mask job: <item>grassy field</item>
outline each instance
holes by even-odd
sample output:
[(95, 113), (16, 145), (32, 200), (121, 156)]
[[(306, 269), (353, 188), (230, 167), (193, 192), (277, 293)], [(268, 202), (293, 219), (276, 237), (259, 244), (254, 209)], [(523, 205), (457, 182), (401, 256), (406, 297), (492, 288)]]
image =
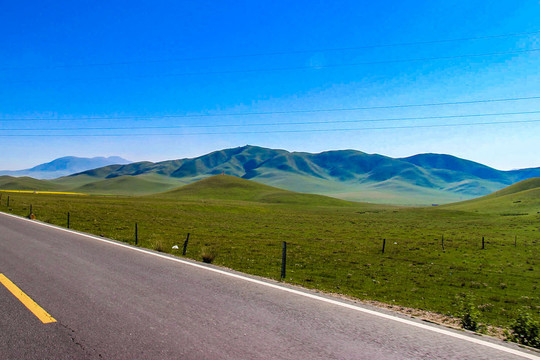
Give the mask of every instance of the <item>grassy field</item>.
[[(298, 194), (226, 176), (218, 176), (159, 195), (136, 197), (10, 193), (10, 209), (6, 207), (7, 192), (3, 194), (0, 210), (27, 216), (31, 203), (36, 219), (66, 227), (66, 213), (70, 212), (71, 228), (134, 244), (134, 226), (138, 223), (139, 246), (157, 249), (179, 255), (187, 233), (191, 234), (187, 256), (200, 261), (203, 248), (217, 254), (214, 263), (251, 274), (279, 279), (282, 241), (288, 241), (288, 267), (285, 281), (307, 287), (457, 316), (463, 300), (473, 301), (480, 314), (480, 322), (498, 326), (508, 326), (521, 310), (529, 311), (536, 320), (540, 319), (539, 259), (540, 190), (534, 186), (460, 204), (422, 208), (405, 208), (347, 202), (315, 195)], [(387, 239), (385, 253), (381, 252), (383, 239)], [(180, 246), (180, 250), (170, 249), (175, 244)], [(481, 249), (483, 236), (485, 240), (485, 249)], [(444, 250), (441, 239), (444, 235)]]

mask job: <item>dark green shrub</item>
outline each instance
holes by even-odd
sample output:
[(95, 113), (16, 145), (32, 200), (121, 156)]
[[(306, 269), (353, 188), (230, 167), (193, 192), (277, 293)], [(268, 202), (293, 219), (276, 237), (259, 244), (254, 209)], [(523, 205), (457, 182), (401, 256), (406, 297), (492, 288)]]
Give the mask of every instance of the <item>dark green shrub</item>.
[(212, 263), (216, 256), (216, 252), (211, 249), (206, 247), (202, 249), (201, 254), (202, 259), (204, 263)]
[(539, 323), (532, 318), (531, 314), (525, 312), (521, 312), (516, 320), (513, 324), (511, 328), (513, 333), (511, 335), (509, 339), (515, 342), (533, 347), (540, 348), (540, 327)]
[(472, 331), (477, 331), (481, 329), (478, 319), (480, 315), (480, 312), (477, 307), (474, 303), (473, 298), (468, 296), (461, 302), (461, 311), (460, 315), (461, 319), (461, 325), (464, 329)]

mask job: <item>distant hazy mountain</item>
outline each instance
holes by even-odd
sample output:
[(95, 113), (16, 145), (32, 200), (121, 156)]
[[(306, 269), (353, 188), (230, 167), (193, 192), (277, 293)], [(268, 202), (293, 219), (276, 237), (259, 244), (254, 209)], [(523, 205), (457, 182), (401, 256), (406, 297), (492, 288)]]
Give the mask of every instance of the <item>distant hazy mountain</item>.
[(131, 162), (118, 156), (104, 157), (84, 158), (69, 156), (65, 157), (59, 158), (47, 163), (41, 164), (29, 169), (14, 171), (4, 171), (0, 170), (0, 175), (7, 175), (19, 177), (22, 176), (27, 176), (39, 179), (52, 179), (77, 173), (92, 169), (115, 164), (127, 164)]
[[(105, 180), (108, 191), (114, 191), (112, 187), (122, 183), (137, 184), (140, 180), (151, 181), (155, 193), (161, 185), (165, 191), (173, 186), (192, 182), (214, 175), (223, 173), (294, 191), (327, 195), (350, 200), (405, 204), (420, 204), (443, 203), (468, 199), (488, 194), (524, 179), (540, 176), (540, 168), (506, 171), (500, 171), (478, 163), (443, 154), (422, 154), (404, 158), (394, 158), (352, 150), (329, 151), (316, 154), (263, 148), (254, 146), (245, 146), (215, 152), (195, 158), (165, 161), (156, 163), (142, 162), (120, 165), (111, 165), (87, 171), (57, 180), (57, 184), (74, 187)], [(116, 178), (123, 181), (110, 182)]]

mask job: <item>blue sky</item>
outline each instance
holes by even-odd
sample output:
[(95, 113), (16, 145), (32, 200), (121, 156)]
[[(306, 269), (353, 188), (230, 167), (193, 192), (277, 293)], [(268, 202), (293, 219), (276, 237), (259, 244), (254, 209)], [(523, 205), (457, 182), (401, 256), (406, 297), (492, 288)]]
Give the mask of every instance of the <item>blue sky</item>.
[[(3, 3), (0, 21), (0, 169), (22, 169), (63, 156), (101, 156), (118, 155), (134, 161), (143, 160), (157, 161), (202, 155), (213, 150), (249, 144), (295, 151), (318, 152), (333, 149), (353, 149), (397, 157), (429, 152), (447, 153), (503, 169), (540, 167), (540, 83), (540, 17), (539, 1), (311, 1), (62, 1), (52, 2), (24, 1)], [(528, 98), (520, 100), (470, 103), (465, 101)], [(462, 104), (400, 107), (394, 105), (457, 103)]]

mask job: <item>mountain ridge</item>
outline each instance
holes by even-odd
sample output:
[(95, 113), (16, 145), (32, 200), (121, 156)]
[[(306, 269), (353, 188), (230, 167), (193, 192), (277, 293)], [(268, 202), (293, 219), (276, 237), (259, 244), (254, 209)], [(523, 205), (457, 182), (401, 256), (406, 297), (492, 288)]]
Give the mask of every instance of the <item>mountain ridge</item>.
[(403, 158), (393, 158), (377, 154), (370, 154), (352, 149), (324, 151), (319, 153), (298, 152), (247, 145), (241, 147), (219, 150), (197, 157), (155, 162), (138, 162), (122, 165), (115, 165), (71, 175), (71, 177), (84, 176), (106, 179), (122, 176), (147, 176), (151, 174), (174, 179), (187, 184), (217, 174), (227, 174), (292, 191), (322, 194), (349, 200), (378, 202), (376, 198), (370, 198), (369, 193), (387, 193), (392, 195), (398, 203), (405, 203), (409, 197), (425, 196), (421, 203), (440, 203), (463, 200), (485, 195), (527, 178), (540, 175), (540, 168), (533, 168), (507, 171), (497, 170), (482, 164), (445, 154), (420, 154)]
[(346, 200), (405, 205), (422, 205), (441, 204), (466, 200), (489, 194), (522, 180), (540, 176), (540, 168), (503, 171), (472, 161), (445, 154), (426, 153), (402, 158), (394, 158), (378, 154), (370, 154), (352, 149), (324, 151), (319, 153), (298, 152), (247, 145), (240, 147), (219, 150), (197, 157), (155, 162), (144, 161), (125, 164), (113, 164), (88, 170), (51, 180), (52, 184), (71, 190), (105, 194), (142, 195), (162, 192), (215, 175), (226, 174), (295, 192), (318, 194)]

